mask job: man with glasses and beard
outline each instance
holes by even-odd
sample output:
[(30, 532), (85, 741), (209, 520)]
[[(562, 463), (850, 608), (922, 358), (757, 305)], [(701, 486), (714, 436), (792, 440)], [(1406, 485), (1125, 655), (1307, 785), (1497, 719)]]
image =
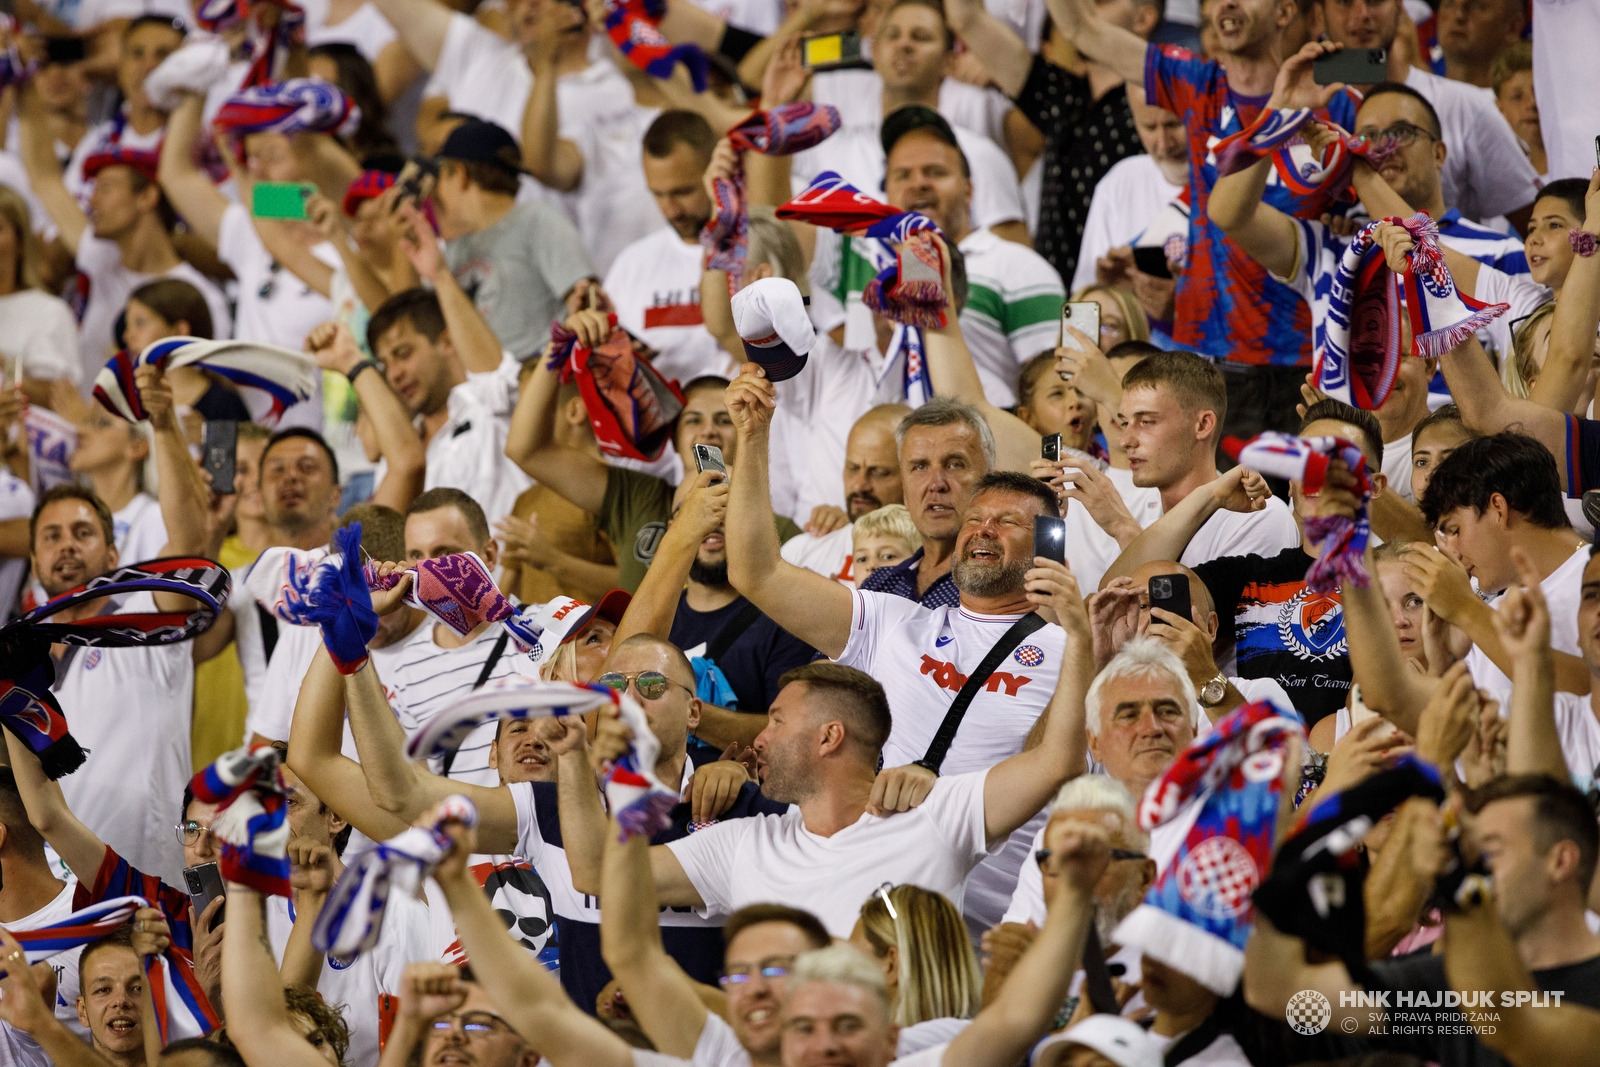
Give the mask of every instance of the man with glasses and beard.
[(469, 967), (457, 967), (444, 963), (419, 961), (409, 964), (403, 972), (398, 1007), (385, 1051), (394, 1046), (399, 1054), (395, 1062), (416, 1063), (423, 1067), (461, 1067), (464, 1063), (477, 1067), (534, 1067), (541, 1062), (539, 1054), (521, 1038), (497, 1012)]

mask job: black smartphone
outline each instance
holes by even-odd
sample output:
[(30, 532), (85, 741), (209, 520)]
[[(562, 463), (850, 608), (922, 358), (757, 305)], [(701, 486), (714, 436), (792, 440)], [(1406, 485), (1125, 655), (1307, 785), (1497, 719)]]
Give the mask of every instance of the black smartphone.
[(721, 449), (716, 446), (700, 444), (695, 444), (692, 448), (698, 471), (704, 472), (709, 469), (721, 473), (726, 477), (726, 469)]
[(1159, 608), (1173, 613), (1186, 620), (1192, 621), (1190, 590), (1187, 576), (1180, 574), (1154, 575), (1148, 581), (1149, 606), (1153, 609)]
[(400, 191), (395, 198), (394, 207), (398, 208), (399, 204), (403, 201), (419, 202), (431, 193), (439, 173), (439, 165), (434, 159), (426, 157), (413, 157), (404, 166), (397, 180)]
[(1595, 140), (1597, 167), (1600, 167), (1600, 136), (1597, 136)]
[(46, 53), (48, 65), (62, 65), (82, 62), (86, 57), (86, 43), (83, 37), (47, 37), (46, 42)]
[(1348, 48), (1320, 56), (1313, 63), (1313, 77), (1316, 84), (1324, 85), (1338, 83), (1349, 85), (1369, 85), (1388, 81), (1388, 66), (1386, 50), (1379, 48)]
[(1061, 433), (1053, 433), (1042, 437), (1041, 456), (1046, 461), (1059, 461), (1061, 457), (1062, 437)]
[(1133, 251), (1134, 266), (1144, 274), (1165, 279), (1172, 277), (1163, 246), (1134, 246)]
[(211, 490), (218, 495), (229, 495), (235, 492), (237, 434), (237, 423), (230, 420), (209, 420), (204, 425), (203, 469), (211, 474)]
[(1065, 524), (1062, 518), (1040, 515), (1034, 519), (1034, 556), (1050, 559), (1060, 563), (1065, 563), (1064, 551), (1065, 547)]
[(840, 33), (819, 35), (801, 38), (801, 59), (803, 68), (816, 71), (859, 68), (869, 66), (862, 58), (860, 33), (856, 30), (848, 30)]
[[(225, 897), (225, 887), (221, 877), (219, 865), (214, 861), (183, 869), (186, 886), (194, 908), (197, 920), (214, 898)], [(210, 925), (212, 929), (224, 922), (225, 902), (212, 919)]]

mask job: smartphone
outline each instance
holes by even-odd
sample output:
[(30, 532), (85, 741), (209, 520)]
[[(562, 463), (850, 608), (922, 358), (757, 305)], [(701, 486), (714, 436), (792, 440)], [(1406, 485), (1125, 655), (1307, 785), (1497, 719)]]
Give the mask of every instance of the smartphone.
[(1172, 277), (1164, 248), (1160, 246), (1134, 246), (1133, 251), (1134, 266), (1141, 272), (1150, 276), (1168, 279)]
[(439, 172), (438, 164), (434, 160), (427, 158), (413, 158), (406, 163), (397, 180), (400, 191), (394, 202), (396, 207), (403, 201), (408, 200), (418, 202), (430, 195)]
[(70, 36), (66, 37), (46, 37), (46, 49), (47, 63), (51, 65), (63, 65), (81, 62), (86, 58), (86, 40), (81, 37)]
[(1034, 556), (1050, 559), (1059, 563), (1065, 563), (1064, 551), (1065, 545), (1065, 524), (1063, 519), (1039, 514), (1034, 521)]
[(801, 41), (801, 58), (803, 68), (815, 71), (824, 71), (863, 66), (860, 35), (857, 30), (848, 30), (840, 33), (803, 37)]
[(306, 203), (317, 191), (316, 185), (308, 182), (258, 182), (253, 185), (252, 202), (252, 214), (258, 218), (289, 220), (303, 220), (307, 218)]
[(1091, 342), (1098, 343), (1100, 322), (1100, 305), (1092, 301), (1064, 303), (1062, 310), (1060, 340), (1061, 347), (1082, 351), (1080, 344), (1066, 332), (1066, 327), (1070, 325), (1089, 338)]
[(726, 477), (726, 469), (721, 449), (715, 446), (701, 444), (694, 444), (693, 449), (694, 457), (699, 471), (703, 472), (709, 469), (721, 473)]
[(1315, 84), (1324, 85), (1338, 83), (1349, 85), (1369, 85), (1388, 81), (1388, 67), (1386, 50), (1379, 48), (1362, 49), (1358, 48), (1345, 48), (1340, 51), (1320, 56), (1313, 62), (1313, 76)]
[[(193, 905), (197, 920), (214, 898), (225, 897), (225, 888), (217, 862), (209, 862), (184, 869), (183, 873), (187, 889)], [(225, 903), (218, 910), (210, 923), (213, 929), (224, 921)]]
[(1600, 136), (1597, 136), (1595, 140), (1597, 167), (1600, 167)]
[(1062, 436), (1059, 432), (1042, 437), (1041, 458), (1050, 461), (1057, 461), (1061, 458)]
[(213, 494), (228, 495), (235, 492), (237, 425), (235, 421), (209, 420), (204, 424), (203, 469), (211, 474), (211, 487)]
[(1152, 609), (1159, 608), (1173, 613), (1186, 620), (1192, 621), (1190, 590), (1187, 576), (1180, 574), (1154, 575), (1148, 580), (1148, 591), (1149, 603)]

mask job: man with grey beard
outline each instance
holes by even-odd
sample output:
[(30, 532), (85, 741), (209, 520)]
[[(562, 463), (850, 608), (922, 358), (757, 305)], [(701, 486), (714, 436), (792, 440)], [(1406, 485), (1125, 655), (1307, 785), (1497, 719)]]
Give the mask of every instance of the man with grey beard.
[[(978, 479), (954, 533), (952, 576), (959, 599), (954, 606), (926, 606), (895, 594), (850, 589), (781, 560), (773, 524), (767, 480), (768, 428), (777, 399), (772, 385), (749, 363), (726, 394), (739, 442), (731, 478), (726, 524), (729, 577), (734, 587), (784, 629), (839, 662), (862, 670), (884, 683), (893, 721), (869, 805), (874, 812), (906, 811), (924, 800), (939, 777), (987, 769), (1020, 752), (1056, 688), (1069, 643), (1049, 606), (1040, 607), (1030, 632), (1011, 633), (1040, 603), (1028, 595), (1044, 589), (1033, 550), (1034, 518), (1059, 515), (1055, 493), (1041, 481), (1013, 472), (991, 472)], [(1029, 824), (973, 872), (965, 890), (965, 913), (975, 931), (987, 930), (1004, 913), (1037, 825)], [(941, 759), (931, 750), (957, 694), (996, 644), (1008, 636), (1014, 645), (972, 698)]]

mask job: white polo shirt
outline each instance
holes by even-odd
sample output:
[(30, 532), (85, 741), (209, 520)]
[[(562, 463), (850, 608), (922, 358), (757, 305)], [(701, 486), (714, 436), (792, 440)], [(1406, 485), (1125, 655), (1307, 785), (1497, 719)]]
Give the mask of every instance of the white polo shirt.
[[(1582, 576), (1590, 555), (1590, 545), (1586, 543), (1578, 547), (1571, 556), (1539, 584), (1548, 607), (1550, 621), (1550, 644), (1552, 650), (1582, 657), (1578, 637), (1578, 611), (1582, 594)], [(1464, 660), (1477, 688), (1488, 691), (1489, 695), (1500, 701), (1503, 715), (1508, 715), (1512, 681), (1474, 644)], [(1497, 609), (1501, 598), (1497, 596), (1490, 606)]]
[[(88, 753), (86, 764), (59, 781), (69, 807), (100, 839), (140, 870), (156, 875), (169, 885), (182, 885), (183, 852), (172, 830), (180, 821), (182, 792), (192, 776), (190, 744), (194, 682), (192, 641), (174, 644), (117, 648), (69, 648), (70, 659), (53, 687), (73, 735)], [(155, 612), (152, 594), (141, 592), (127, 596), (116, 613)]]
[(885, 817), (863, 814), (855, 823), (825, 838), (807, 830), (797, 806), (781, 816), (762, 815), (723, 822), (668, 844), (711, 913), (724, 915), (752, 903), (775, 902), (803, 908), (815, 914), (834, 937), (848, 938), (864, 902), (883, 883), (916, 885), (941, 893), (960, 908), (966, 876), (992, 849), (985, 832), (983, 788), (987, 771), (941, 777), (920, 807)]
[(959, 316), (960, 330), (970, 350), (987, 399), (999, 408), (1017, 405), (1016, 387), (1021, 366), (1033, 357), (1056, 346), (1060, 330), (1059, 321), (1065, 293), (1060, 276), (1051, 264), (1031, 249), (1001, 238), (988, 230), (974, 230), (957, 245), (965, 258), (969, 297)]

